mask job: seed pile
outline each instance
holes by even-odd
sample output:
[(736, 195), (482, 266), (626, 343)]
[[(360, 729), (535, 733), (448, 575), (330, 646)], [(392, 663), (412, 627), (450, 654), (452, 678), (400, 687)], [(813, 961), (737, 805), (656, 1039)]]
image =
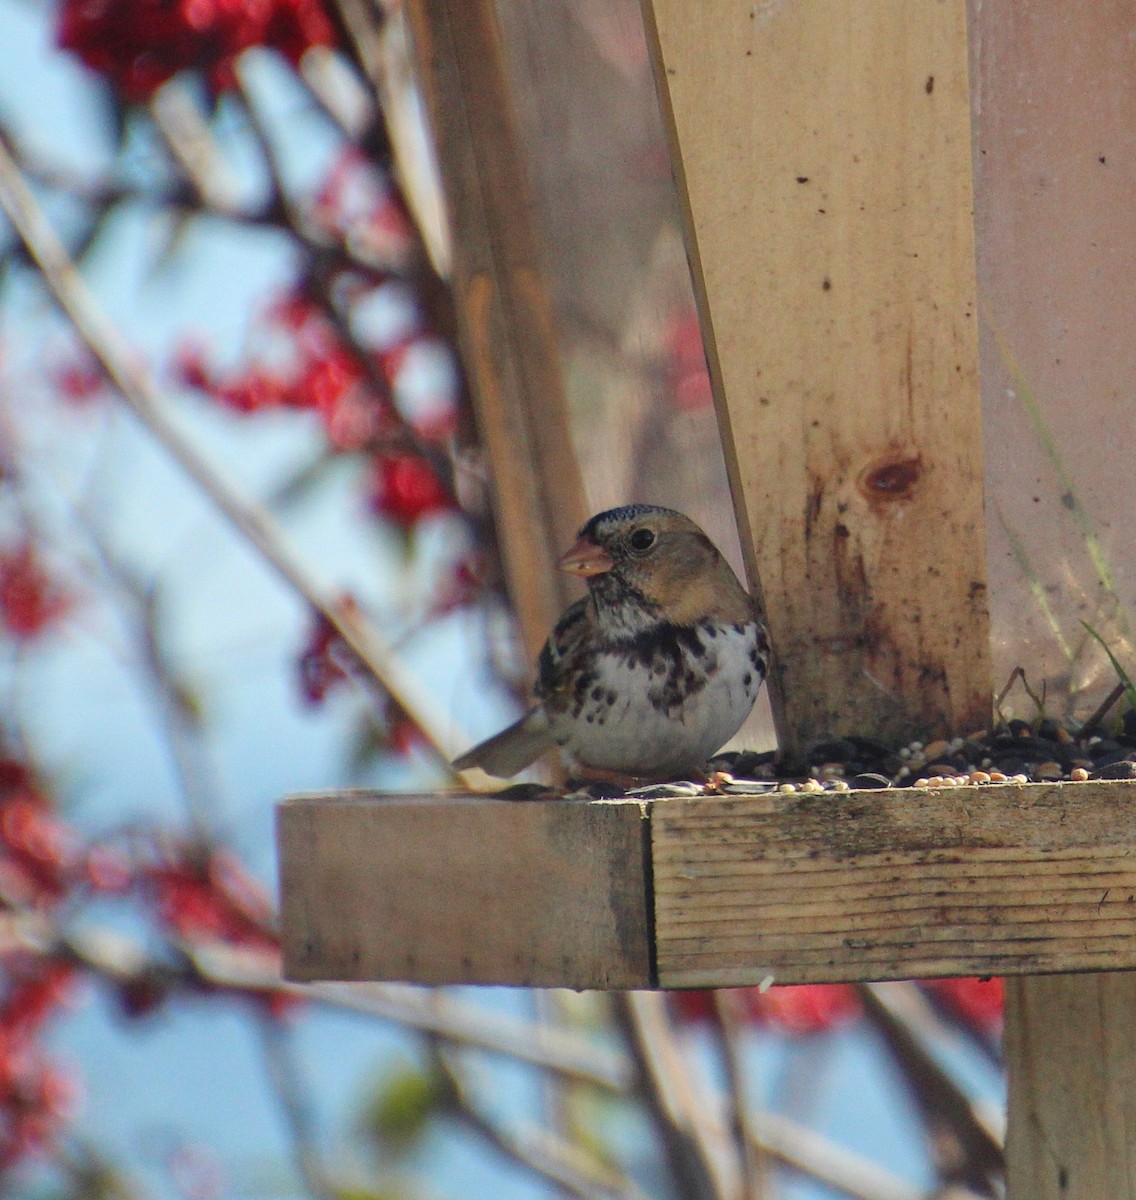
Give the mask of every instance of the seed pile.
[(1136, 778), (1136, 714), (1128, 713), (1120, 729), (1110, 737), (1095, 733), (1083, 735), (1049, 719), (1033, 725), (1019, 719), (966, 737), (912, 743), (896, 751), (870, 738), (856, 737), (836, 739), (816, 744), (807, 755), (807, 774), (782, 775), (774, 753), (737, 752), (720, 755), (710, 764), (714, 774), (711, 790), (746, 792), (748, 783), (762, 784), (761, 790), (845, 790), (918, 786), (949, 787), (1015, 783)]

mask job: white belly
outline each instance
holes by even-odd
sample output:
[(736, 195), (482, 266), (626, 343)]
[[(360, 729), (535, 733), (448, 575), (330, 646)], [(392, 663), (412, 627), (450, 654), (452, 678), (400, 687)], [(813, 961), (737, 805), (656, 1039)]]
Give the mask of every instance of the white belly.
[(559, 718), (558, 741), (566, 755), (578, 765), (644, 776), (669, 775), (701, 765), (737, 731), (750, 712), (761, 685), (762, 674), (755, 666), (756, 632), (726, 628), (715, 639), (702, 638), (703, 654), (695, 656), (684, 650), (680, 671), (708, 671), (709, 680), (679, 699), (674, 684), (674, 659), (665, 664), (644, 664), (641, 660), (605, 659), (598, 666), (598, 678), (578, 712)]

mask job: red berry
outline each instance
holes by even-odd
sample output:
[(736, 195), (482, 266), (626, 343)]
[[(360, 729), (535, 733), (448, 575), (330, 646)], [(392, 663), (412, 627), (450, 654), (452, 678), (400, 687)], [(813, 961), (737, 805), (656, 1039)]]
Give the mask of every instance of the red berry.
[(46, 631), (71, 609), (71, 599), (47, 571), (33, 545), (26, 540), (13, 548), (0, 552), (0, 621), (10, 634), (20, 639), (33, 639)]
[(976, 1032), (989, 1035), (997, 1032), (1002, 1025), (1004, 998), (1004, 982), (1000, 977), (988, 978), (959, 978), (924, 980), (918, 985), (934, 1003)]
[(234, 83), (233, 65), (238, 55), (255, 44), (275, 49), (295, 64), (311, 46), (336, 44), (337, 32), (321, 0), (64, 0), (58, 16), (57, 43), (110, 81), (128, 101), (145, 102), (159, 86), (183, 70), (202, 70), (215, 90), (226, 90)]
[(434, 470), (424, 458), (410, 453), (392, 453), (378, 456), (374, 461), (371, 479), (371, 502), (376, 511), (406, 528), (410, 528), (426, 515), (452, 510), (455, 506), (452, 496), (447, 492)]

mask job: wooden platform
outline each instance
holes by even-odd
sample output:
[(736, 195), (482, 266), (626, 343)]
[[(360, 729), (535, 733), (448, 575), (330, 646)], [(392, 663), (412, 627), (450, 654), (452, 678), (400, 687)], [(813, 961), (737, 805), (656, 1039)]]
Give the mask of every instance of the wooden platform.
[(1136, 968), (1136, 782), (1104, 782), (705, 797), (693, 799), (513, 802), (479, 797), (345, 793), (291, 798), (278, 808), (285, 970), (291, 980), (390, 980), (594, 988), (698, 987)]

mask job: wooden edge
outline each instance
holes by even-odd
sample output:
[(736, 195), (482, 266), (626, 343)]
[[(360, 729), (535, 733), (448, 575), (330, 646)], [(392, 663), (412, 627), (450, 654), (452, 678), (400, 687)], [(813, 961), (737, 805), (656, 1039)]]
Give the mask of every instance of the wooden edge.
[(660, 987), (697, 987), (1076, 971), (1136, 969), (1136, 781), (1095, 782), (785, 794), (668, 801), (654, 804), (651, 816), (657, 967)]
[(465, 795), (393, 796), (369, 792), (289, 798), (277, 810), (285, 978), (296, 980), (401, 980), (433, 984), (479, 983), (602, 989), (653, 986), (654, 974), (650, 933), (646, 805), (628, 800), (514, 802)]
[(465, 796), (393, 796), (347, 793), (292, 798), (278, 807), (285, 975), (291, 979), (385, 980), (588, 988), (711, 987), (948, 976), (1135, 969), (1136, 957), (1136, 780), (705, 797), (688, 799), (514, 802)]

